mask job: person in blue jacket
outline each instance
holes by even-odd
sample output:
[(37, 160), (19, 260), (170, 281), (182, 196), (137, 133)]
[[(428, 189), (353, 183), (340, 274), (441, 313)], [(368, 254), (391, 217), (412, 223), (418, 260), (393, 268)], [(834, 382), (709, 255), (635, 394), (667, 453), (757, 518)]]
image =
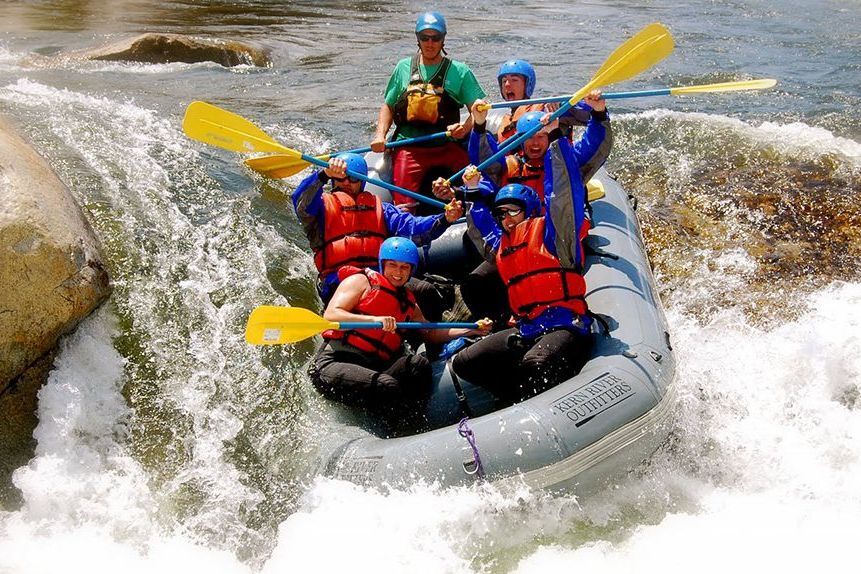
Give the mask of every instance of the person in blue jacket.
[[(367, 176), (368, 168), (364, 157), (351, 153), (341, 153), (329, 160), (329, 166), (306, 177), (292, 194), (292, 203), (310, 244), (318, 272), (318, 291), (324, 303), (328, 303), (338, 284), (338, 271), (342, 266), (373, 267), (377, 265), (380, 246), (386, 238), (393, 236), (406, 237), (419, 246), (438, 238), (455, 221), (463, 215), (463, 207), (460, 201), (452, 200), (444, 213), (428, 216), (415, 216), (399, 209), (366, 190), (364, 181), (347, 177), (347, 169)], [(431, 321), (439, 321), (444, 310), (444, 299), (429, 282), (413, 277), (410, 286)], [(331, 189), (325, 192), (325, 187), (330, 181)]]
[[(587, 118), (585, 130), (576, 144), (571, 148), (579, 165), (581, 182), (588, 182), (606, 160), (611, 150), (613, 137), (610, 119), (599, 91), (594, 91), (586, 97), (575, 115), (563, 117), (558, 125), (567, 139), (572, 127)], [(498, 188), (510, 183), (520, 183), (528, 186), (537, 192), (544, 206), (546, 163), (549, 156), (550, 138), (544, 127), (540, 132), (525, 142), (519, 154), (509, 156), (490, 165), (483, 174)], [(470, 272), (461, 285), (461, 295), (465, 304), (475, 317), (489, 317), (494, 319), (497, 325), (506, 324), (502, 317), (508, 311), (503, 288), (493, 258), (487, 259)], [(470, 154), (473, 162), (478, 163), (494, 154), (498, 148), (495, 138), (484, 130), (487, 112), (476, 111), (475, 124), (470, 139)], [(518, 120), (518, 131), (524, 132), (538, 123), (546, 122), (546, 114), (532, 110)], [(471, 224), (468, 233), (477, 247), (482, 250), (484, 243)], [(584, 238), (588, 230), (588, 226), (583, 225)]]
[[(453, 359), (452, 367), (457, 375), (486, 388), (502, 399), (510, 401), (520, 400), (547, 389), (576, 372), (583, 354), (589, 349), (592, 318), (585, 300), (585, 254), (582, 241), (586, 227), (586, 193), (581, 171), (595, 152), (586, 136), (574, 144), (564, 137), (551, 144), (545, 159), (545, 197), (543, 205), (534, 189), (519, 183), (508, 184), (494, 194), (495, 185), (469, 169), (464, 179), (468, 198), (473, 200), (467, 216), (472, 237), (487, 260), (494, 262), (506, 289), (510, 311), (515, 320), (515, 327), (497, 332), (460, 351)], [(590, 102), (599, 122), (605, 113), (604, 100), (598, 99)]]

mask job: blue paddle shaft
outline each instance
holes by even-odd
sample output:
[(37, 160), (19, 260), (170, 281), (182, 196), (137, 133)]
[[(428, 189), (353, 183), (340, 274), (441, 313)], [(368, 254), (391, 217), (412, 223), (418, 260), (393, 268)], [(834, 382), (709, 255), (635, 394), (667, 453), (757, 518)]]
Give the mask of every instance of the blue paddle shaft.
[[(442, 139), (448, 136), (448, 132), (441, 132), (407, 139), (388, 142), (384, 145), (388, 149), (392, 149), (400, 147), (422, 143)], [(330, 154), (330, 157), (338, 154), (339, 153), (348, 153), (363, 154), (372, 151), (370, 146), (358, 148)]]
[[(349, 170), (345, 173), (351, 177), (362, 180), (366, 182), (374, 184), (394, 192), (400, 193), (421, 202), (424, 202), (444, 209), (446, 204), (438, 200), (433, 199), (372, 177)], [(302, 153), (301, 158), (310, 163), (324, 168), (329, 166), (327, 161)]]
[[(614, 92), (602, 94), (604, 99), (620, 99), (657, 96), (671, 95), (671, 89), (670, 88), (659, 89), (623, 92)], [(557, 96), (555, 97), (539, 98), (499, 102), (491, 104), (491, 108), (494, 109), (524, 105), (559, 102), (563, 102), (569, 100), (571, 96)]]
[[(398, 322), (396, 324), (398, 329), (439, 329), (454, 328), (477, 329), (478, 323), (460, 322)], [(339, 322), (339, 330), (360, 329), (377, 329), (382, 328), (383, 324), (378, 322)]]

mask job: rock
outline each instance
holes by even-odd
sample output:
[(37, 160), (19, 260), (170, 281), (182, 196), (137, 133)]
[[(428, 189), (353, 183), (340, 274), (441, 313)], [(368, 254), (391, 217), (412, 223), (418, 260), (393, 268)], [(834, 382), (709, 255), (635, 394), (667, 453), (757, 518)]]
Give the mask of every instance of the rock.
[(264, 50), (241, 42), (225, 40), (197, 38), (175, 34), (148, 33), (98, 49), (82, 53), (82, 57), (93, 60), (130, 61), (149, 63), (163, 63), (178, 62), (193, 63), (211, 61), (226, 67), (241, 65), (250, 65), (267, 68), (270, 64), (268, 53)]
[(40, 156), (0, 119), (0, 392), (35, 361), (55, 347), (60, 336), (69, 332), (109, 296), (111, 290), (108, 276), (101, 262), (100, 244), (69, 191)]
[(36, 441), (33, 434), (38, 424), (37, 411), (37, 393), (47, 379), (49, 373), (52, 368), (56, 352), (52, 350), (33, 364), (0, 393), (0, 454), (0, 508), (8, 511), (20, 508), (22, 500), (20, 491), (12, 485), (12, 474), (18, 468), (25, 465), (35, 455)]

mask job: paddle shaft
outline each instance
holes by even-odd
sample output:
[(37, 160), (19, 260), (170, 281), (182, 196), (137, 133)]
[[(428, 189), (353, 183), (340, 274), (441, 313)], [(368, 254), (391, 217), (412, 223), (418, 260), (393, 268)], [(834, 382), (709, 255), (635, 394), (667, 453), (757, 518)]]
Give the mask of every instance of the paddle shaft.
[[(396, 325), (398, 329), (439, 329), (454, 328), (475, 329), (479, 328), (478, 323), (460, 322), (397, 322)], [(382, 328), (383, 324), (378, 322), (338, 322), (338, 330), (369, 329), (378, 329)]]
[[(644, 97), (672, 95), (670, 87), (669, 88), (659, 89), (622, 92), (614, 92), (602, 94), (603, 99), (620, 99)], [(553, 97), (531, 99), (497, 102), (490, 105), (490, 109), (495, 109), (525, 105), (546, 103), (561, 102), (569, 100), (571, 96), (557, 96)]]
[[(603, 95), (604, 99), (618, 99), (644, 97), (674, 95), (678, 96), (702, 93), (711, 93), (733, 91), (756, 90), (770, 88), (777, 84), (775, 79), (757, 79), (701, 85), (683, 86), (645, 90), (622, 92), (611, 92)], [(498, 102), (483, 107), (483, 109), (494, 109), (524, 105), (558, 102), (568, 101), (569, 96), (557, 96), (553, 97)]]
[[(397, 192), (422, 202), (445, 209), (446, 204), (442, 202), (386, 182), (351, 170), (346, 170), (346, 174), (351, 177), (382, 187), (390, 191)], [(310, 163), (325, 168), (329, 166), (328, 162), (307, 154), (301, 153), (301, 158)]]
[[(385, 144), (386, 149), (391, 149), (443, 139), (449, 136), (449, 132), (439, 132), (437, 133), (402, 140), (390, 141)], [(363, 154), (372, 151), (370, 146), (352, 149), (341, 152), (336, 152), (318, 157), (325, 158), (330, 158), (342, 153), (348, 153)]]

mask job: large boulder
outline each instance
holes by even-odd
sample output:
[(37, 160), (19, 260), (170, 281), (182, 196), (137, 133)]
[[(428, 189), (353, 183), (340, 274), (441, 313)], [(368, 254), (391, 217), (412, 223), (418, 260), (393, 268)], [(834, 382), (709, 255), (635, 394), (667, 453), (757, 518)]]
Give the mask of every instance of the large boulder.
[(94, 60), (127, 61), (150, 63), (163, 63), (178, 62), (193, 63), (211, 61), (226, 67), (241, 65), (251, 65), (265, 68), (271, 64), (268, 53), (263, 49), (237, 41), (197, 38), (176, 34), (148, 33), (133, 38), (124, 40), (108, 46), (82, 53), (83, 58)]
[(38, 359), (53, 348), (60, 336), (71, 331), (77, 324), (107, 298), (111, 290), (107, 273), (102, 265), (98, 240), (69, 191), (43, 159), (0, 118), (0, 399), (10, 383)]

